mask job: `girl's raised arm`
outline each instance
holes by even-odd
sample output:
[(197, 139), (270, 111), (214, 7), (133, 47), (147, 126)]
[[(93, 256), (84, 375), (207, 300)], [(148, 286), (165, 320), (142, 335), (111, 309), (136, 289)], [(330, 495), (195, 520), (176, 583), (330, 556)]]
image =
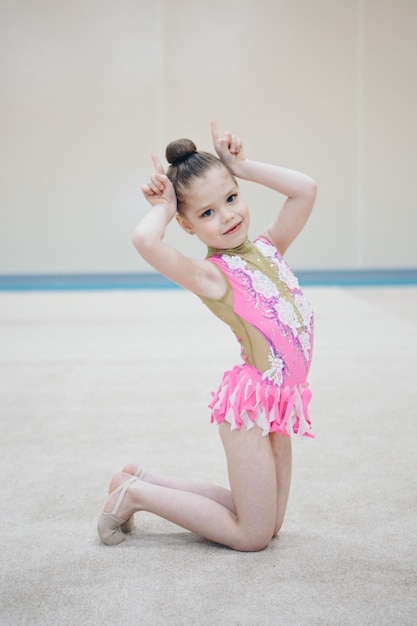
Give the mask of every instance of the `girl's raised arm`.
[(281, 167), (250, 161), (241, 167), (241, 173), (236, 175), (271, 188), (287, 197), (274, 221), (268, 226), (262, 234), (273, 243), (279, 252), (283, 255), (302, 230), (308, 219), (313, 208), (316, 196), (316, 183), (312, 178), (299, 172)]
[(144, 216), (137, 226), (133, 234), (132, 241), (139, 254), (154, 268), (169, 279), (198, 295), (214, 298), (220, 297), (224, 291), (225, 287), (218, 272), (211, 263), (186, 257), (176, 249), (163, 241), (167, 225), (176, 216), (177, 204), (175, 192), (172, 184), (165, 174), (162, 166), (157, 156), (151, 156), (156, 170), (151, 176), (147, 184), (142, 186), (142, 192), (153, 208)]
[(226, 164), (236, 177), (261, 184), (287, 196), (286, 200), (274, 221), (270, 224), (262, 234), (272, 242), (282, 255), (285, 252), (303, 228), (312, 210), (316, 195), (316, 184), (314, 180), (306, 175), (290, 169), (249, 160), (245, 158), (241, 140), (230, 133), (220, 136), (215, 122), (211, 122), (211, 127), (214, 146), (219, 157)]

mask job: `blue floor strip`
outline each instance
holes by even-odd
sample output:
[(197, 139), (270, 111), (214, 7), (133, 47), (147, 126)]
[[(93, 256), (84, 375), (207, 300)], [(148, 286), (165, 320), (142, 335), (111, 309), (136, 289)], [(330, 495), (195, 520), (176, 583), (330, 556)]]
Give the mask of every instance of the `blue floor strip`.
[[(157, 273), (127, 273), (123, 274), (71, 274), (13, 275), (0, 275), (0, 291), (56, 291), (79, 290), (126, 290), (149, 289), (179, 289), (176, 284)], [(417, 285), (417, 268), (414, 269), (358, 270), (318, 270), (296, 271), (301, 286), (375, 287), (382, 286), (410, 286)]]
[(394, 269), (372, 270), (344, 270), (302, 271), (296, 272), (299, 279), (300, 284), (316, 286), (366, 287), (389, 286), (410, 286), (417, 285), (417, 268), (415, 269)]
[(124, 290), (145, 289), (171, 289), (179, 288), (176, 284), (157, 273), (137, 273), (135, 274), (82, 274), (32, 275), (0, 275), (0, 291), (18, 291), (41, 290), (51, 291), (68, 290), (111, 290), (120, 289)]

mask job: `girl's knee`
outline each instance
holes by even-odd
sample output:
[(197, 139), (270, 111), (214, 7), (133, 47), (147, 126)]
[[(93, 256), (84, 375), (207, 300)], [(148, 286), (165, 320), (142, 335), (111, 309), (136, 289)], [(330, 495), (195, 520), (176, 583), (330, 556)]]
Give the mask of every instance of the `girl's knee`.
[(256, 552), (264, 550), (269, 544), (270, 540), (269, 538), (267, 541), (263, 541), (255, 540), (257, 541), (247, 540), (238, 543), (238, 545), (234, 547), (235, 550), (243, 552)]
[(264, 532), (266, 533), (255, 534), (257, 535), (249, 534), (243, 534), (237, 539), (233, 548), (236, 550), (244, 552), (255, 552), (264, 550), (269, 544), (274, 535), (270, 532)]
[(283, 519), (281, 519), (276, 523), (273, 534), (273, 538), (275, 538), (279, 533), (281, 529), (283, 523)]

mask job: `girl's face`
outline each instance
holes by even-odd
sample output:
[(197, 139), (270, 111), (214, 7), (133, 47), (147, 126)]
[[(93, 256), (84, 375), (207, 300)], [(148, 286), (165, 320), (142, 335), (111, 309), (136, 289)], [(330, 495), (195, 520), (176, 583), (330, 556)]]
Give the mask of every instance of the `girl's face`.
[(190, 234), (195, 234), (206, 245), (214, 248), (223, 249), (233, 248), (242, 244), (247, 237), (249, 224), (249, 211), (232, 176), (225, 167), (213, 167), (202, 177), (196, 178), (184, 194), (183, 209), (182, 213), (177, 215), (177, 221), (184, 230)]

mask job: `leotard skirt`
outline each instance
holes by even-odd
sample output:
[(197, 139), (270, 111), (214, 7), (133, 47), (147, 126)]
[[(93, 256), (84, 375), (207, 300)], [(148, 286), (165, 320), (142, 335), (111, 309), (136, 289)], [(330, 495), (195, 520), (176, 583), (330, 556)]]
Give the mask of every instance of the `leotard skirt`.
[(226, 421), (230, 423), (232, 429), (240, 429), (243, 424), (248, 430), (257, 424), (262, 430), (262, 436), (275, 432), (288, 436), (303, 436), (312, 437), (308, 407), (311, 397), (311, 392), (307, 383), (289, 386), (278, 386), (269, 380), (256, 368), (247, 364), (236, 365), (233, 369), (225, 372), (217, 392), (213, 392), (213, 399), (209, 406), (212, 411), (211, 422), (222, 423)]

